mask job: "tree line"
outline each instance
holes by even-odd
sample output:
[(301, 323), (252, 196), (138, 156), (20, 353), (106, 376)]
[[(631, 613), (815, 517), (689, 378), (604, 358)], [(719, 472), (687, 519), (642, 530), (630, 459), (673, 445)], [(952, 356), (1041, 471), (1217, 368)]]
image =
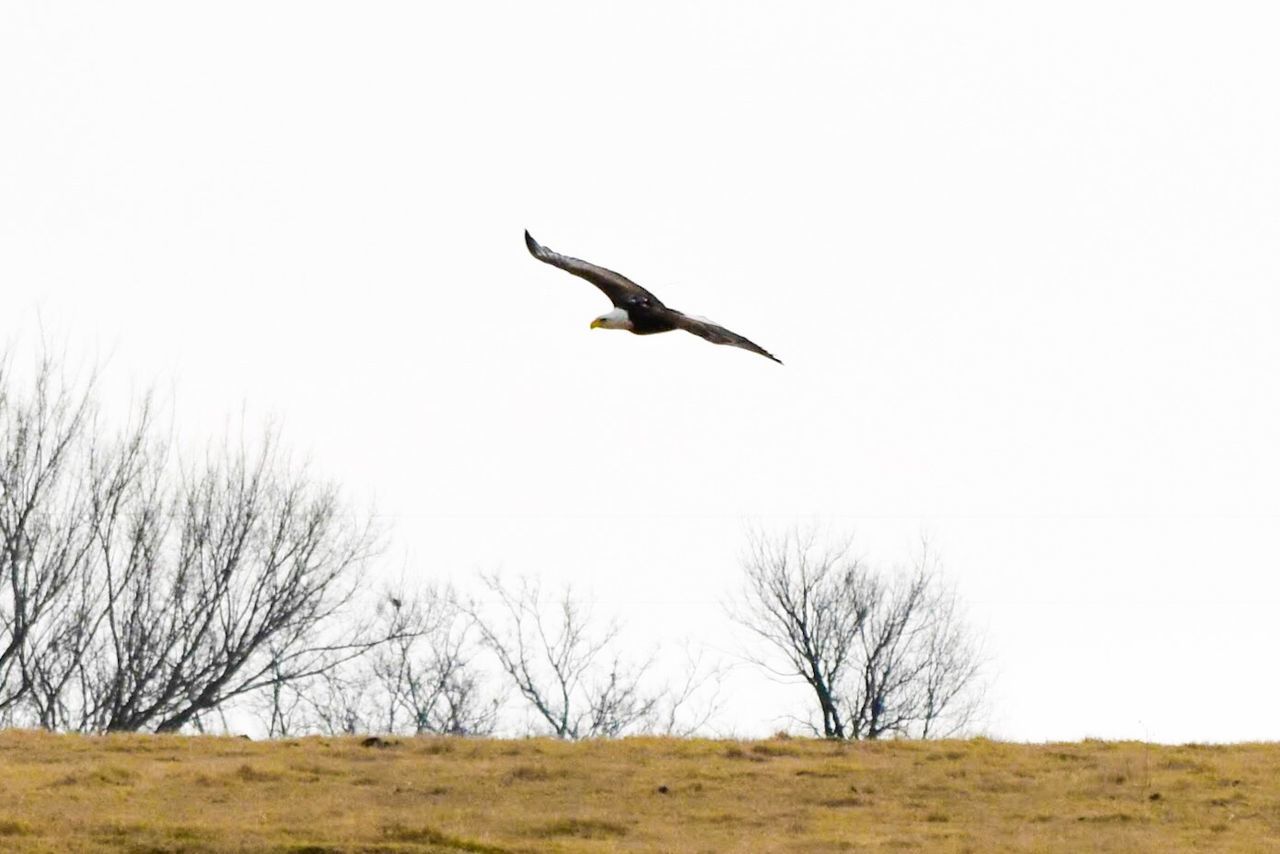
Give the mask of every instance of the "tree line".
[(483, 575), (468, 596), (446, 585), (369, 584), (386, 538), (370, 514), (354, 510), (338, 488), (292, 460), (276, 433), (214, 444), (193, 460), (156, 424), (155, 407), (143, 397), (120, 425), (109, 424), (95, 400), (94, 381), (69, 381), (55, 360), (47, 359), (23, 382), (6, 359), (0, 367), (0, 724), (58, 731), (228, 732), (250, 715), (272, 737), (314, 733), (485, 734), (507, 731), (580, 739), (646, 732), (679, 735), (713, 733), (727, 667), (745, 663), (805, 687), (809, 710), (795, 725), (833, 740), (942, 736), (964, 730), (981, 704), (982, 655), (951, 591), (926, 554), (909, 570), (885, 571), (853, 557), (849, 545), (794, 531), (751, 535), (742, 561), (743, 575), (728, 615), (754, 640), (727, 665), (689, 651), (683, 667), (661, 667), (623, 642), (618, 623), (600, 617), (570, 589), (547, 591), (536, 580)]

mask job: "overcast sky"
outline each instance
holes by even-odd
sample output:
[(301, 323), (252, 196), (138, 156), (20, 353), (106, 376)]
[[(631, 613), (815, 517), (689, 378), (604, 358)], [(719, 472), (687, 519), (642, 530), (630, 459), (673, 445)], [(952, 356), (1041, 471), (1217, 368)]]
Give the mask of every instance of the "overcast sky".
[[(394, 524), (390, 564), (462, 583), (487, 568), (574, 583), (626, 620), (633, 637), (694, 638), (731, 653), (736, 643), (720, 604), (739, 583), (744, 529), (814, 523), (855, 534), (858, 552), (884, 566), (908, 561), (925, 534), (961, 594), (994, 662), (989, 733), (1010, 739), (1148, 738), (1172, 741), (1279, 738), (1280, 434), (1280, 8), (1269, 2), (604, 3), (18, 2), (0, 4), (0, 340), (18, 356), (51, 339), (82, 363), (105, 361), (111, 397), (155, 384), (173, 399), (177, 432), (193, 440), (275, 417), (290, 444)], [(643, 338), (587, 326), (609, 303), (589, 285), (527, 256), (522, 228), (550, 247), (624, 272), (674, 307), (716, 319), (780, 356), (786, 367), (681, 333)], [(805, 703), (803, 691), (737, 677), (726, 724), (744, 735), (770, 732)]]

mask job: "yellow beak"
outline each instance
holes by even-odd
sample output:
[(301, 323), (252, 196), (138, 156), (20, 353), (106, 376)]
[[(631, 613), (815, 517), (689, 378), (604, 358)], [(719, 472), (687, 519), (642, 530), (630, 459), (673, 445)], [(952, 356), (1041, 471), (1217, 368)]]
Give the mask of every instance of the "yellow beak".
[(589, 327), (592, 329), (603, 326), (602, 322), (598, 319), (594, 319)]

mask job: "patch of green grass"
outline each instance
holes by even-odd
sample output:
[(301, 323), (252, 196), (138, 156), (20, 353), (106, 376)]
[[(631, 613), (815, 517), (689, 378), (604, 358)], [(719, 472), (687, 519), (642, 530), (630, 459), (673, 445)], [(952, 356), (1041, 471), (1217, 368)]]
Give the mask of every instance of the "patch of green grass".
[(503, 854), (507, 849), (449, 835), (429, 826), (415, 826), (393, 825), (383, 828), (384, 835), (387, 839), (398, 842), (424, 843), (456, 851), (471, 852), (478, 854)]
[(520, 764), (512, 768), (505, 777), (507, 783), (522, 782), (545, 782), (565, 775), (561, 772), (554, 772), (543, 765), (532, 765)]
[(281, 780), (283, 775), (276, 772), (264, 771), (256, 768), (248, 764), (242, 764), (235, 770), (235, 775), (239, 780), (252, 783), (271, 782), (275, 782)]
[(82, 772), (69, 774), (56, 780), (52, 785), (57, 786), (92, 786), (96, 785), (119, 786), (127, 786), (136, 782), (139, 776), (135, 771), (113, 765), (106, 765), (93, 768)]
[(0, 837), (9, 836), (19, 836), (28, 835), (34, 832), (30, 824), (23, 821), (8, 819), (0, 819)]
[(628, 828), (621, 824), (610, 821), (595, 819), (565, 818), (538, 827), (535, 832), (539, 836), (551, 837), (556, 836), (569, 836), (590, 839), (599, 839), (624, 836), (628, 833)]

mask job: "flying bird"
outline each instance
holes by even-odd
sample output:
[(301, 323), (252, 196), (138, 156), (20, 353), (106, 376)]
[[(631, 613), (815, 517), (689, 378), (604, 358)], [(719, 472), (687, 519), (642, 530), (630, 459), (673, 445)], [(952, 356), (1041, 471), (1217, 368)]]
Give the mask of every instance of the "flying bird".
[(640, 335), (646, 335), (682, 329), (716, 344), (738, 347), (762, 355), (782, 365), (779, 359), (746, 338), (708, 320), (688, 315), (666, 306), (652, 293), (618, 273), (582, 260), (562, 255), (539, 244), (526, 229), (525, 241), (529, 251), (535, 258), (591, 282), (611, 300), (616, 308), (594, 319), (590, 328), (621, 329)]

